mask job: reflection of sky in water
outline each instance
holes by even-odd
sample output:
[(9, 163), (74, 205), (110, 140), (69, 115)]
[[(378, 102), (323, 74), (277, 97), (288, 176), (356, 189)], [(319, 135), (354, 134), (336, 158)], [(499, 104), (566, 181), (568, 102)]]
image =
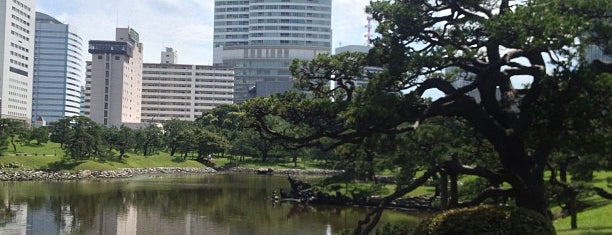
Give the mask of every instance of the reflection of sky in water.
[[(275, 203), (264, 198), (271, 196), (272, 191), (289, 187), (285, 177), (246, 175), (225, 175), (224, 174), (193, 177), (163, 177), (97, 181), (45, 182), (0, 182), (0, 234), (177, 234), (264, 234), (268, 235), (279, 234), (299, 235), (304, 234), (334, 234), (346, 229), (352, 229), (365, 213), (365, 209), (356, 207), (319, 206), (296, 204), (285, 202)], [(416, 223), (417, 219), (397, 212), (387, 212), (383, 214), (382, 223), (386, 221)]]

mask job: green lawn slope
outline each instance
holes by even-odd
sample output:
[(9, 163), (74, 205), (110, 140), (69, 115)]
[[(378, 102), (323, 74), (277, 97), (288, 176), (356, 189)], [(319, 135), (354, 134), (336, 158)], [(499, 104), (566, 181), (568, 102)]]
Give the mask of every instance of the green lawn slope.
[[(190, 158), (185, 159), (178, 157), (171, 157), (168, 153), (162, 152), (148, 157), (133, 153), (129, 153), (120, 160), (116, 157), (107, 159), (98, 159), (75, 161), (64, 157), (64, 153), (59, 144), (55, 143), (47, 143), (40, 145), (17, 145), (17, 152), (10, 148), (0, 156), (0, 163), (6, 167), (2, 170), (54, 170), (58, 171), (63, 170), (73, 171), (80, 170), (112, 170), (120, 168), (138, 168), (161, 167), (203, 167), (204, 165)], [(19, 166), (15, 168), (8, 168), (7, 165)]]
[[(612, 201), (604, 199), (590, 192), (586, 197), (581, 199), (582, 202), (589, 206), (582, 212), (578, 213), (577, 220), (578, 229), (574, 230), (571, 229), (569, 217), (558, 219), (553, 222), (558, 234), (563, 235), (569, 235), (612, 234)], [(612, 191), (612, 172), (608, 171), (595, 172), (595, 177), (593, 181), (594, 186), (601, 187), (609, 192)]]

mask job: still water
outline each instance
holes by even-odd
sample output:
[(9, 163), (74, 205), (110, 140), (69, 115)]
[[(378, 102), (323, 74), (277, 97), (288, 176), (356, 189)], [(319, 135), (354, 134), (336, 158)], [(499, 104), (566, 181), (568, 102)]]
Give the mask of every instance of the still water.
[[(292, 204), (288, 202), (276, 203), (265, 199), (275, 190), (289, 187), (286, 177), (226, 174), (215, 174), (200, 176), (178, 176), (150, 177), (142, 176), (128, 179), (52, 182), (0, 182), (0, 234), (181, 234), (215, 234), (258, 235), (288, 234), (292, 235), (311, 234), (335, 234), (345, 229), (353, 228), (366, 212), (366, 208)], [(383, 213), (382, 222), (417, 224), (417, 218), (405, 213), (392, 211)]]

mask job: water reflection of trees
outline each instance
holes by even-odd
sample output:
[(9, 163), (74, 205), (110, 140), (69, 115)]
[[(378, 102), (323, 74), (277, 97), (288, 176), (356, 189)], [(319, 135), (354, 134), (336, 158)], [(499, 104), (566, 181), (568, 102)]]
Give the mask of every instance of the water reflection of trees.
[[(155, 218), (158, 223), (149, 226), (165, 226), (161, 223), (183, 223), (190, 218), (223, 227), (228, 227), (249, 233), (264, 228), (273, 231), (290, 231), (306, 224), (330, 224), (335, 228), (350, 227), (364, 213), (363, 208), (341, 208), (333, 206), (320, 206), (314, 207), (288, 203), (279, 203), (275, 206), (265, 198), (270, 195), (271, 191), (282, 186), (265, 178), (248, 177), (238, 178), (234, 176), (223, 176), (214, 178), (188, 179), (154, 179), (141, 181), (135, 180), (48, 183), (25, 183), (13, 186), (1, 185), (0, 198), (15, 204), (26, 203), (32, 209), (46, 208), (53, 212), (57, 224), (67, 223), (72, 225), (72, 232), (78, 234), (94, 233), (98, 227), (103, 226), (105, 217), (116, 218), (127, 213), (130, 208), (136, 208), (140, 224), (142, 218)], [(67, 209), (73, 221), (63, 221)]]

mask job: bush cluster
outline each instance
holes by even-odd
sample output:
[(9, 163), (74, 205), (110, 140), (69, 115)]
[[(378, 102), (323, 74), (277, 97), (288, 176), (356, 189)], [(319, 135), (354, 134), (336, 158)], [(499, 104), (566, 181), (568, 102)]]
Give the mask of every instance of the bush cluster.
[(516, 207), (483, 205), (474, 207), (449, 210), (437, 214), (421, 222), (416, 229), (414, 234), (421, 235), (482, 234), (509, 235), (520, 235), (535, 234), (544, 235), (555, 234), (555, 230), (550, 221), (536, 212), (527, 209)]

